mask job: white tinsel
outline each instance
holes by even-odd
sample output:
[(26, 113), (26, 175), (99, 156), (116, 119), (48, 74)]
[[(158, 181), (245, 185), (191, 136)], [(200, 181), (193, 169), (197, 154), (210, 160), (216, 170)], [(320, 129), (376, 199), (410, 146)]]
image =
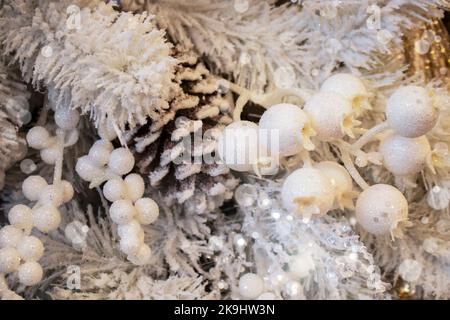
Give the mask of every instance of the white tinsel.
[[(273, 275), (280, 272), (291, 273), (290, 265), (294, 256), (302, 256), (307, 258), (311, 265), (311, 272), (301, 277), (291, 276), (292, 280), (297, 282), (301, 285), (302, 291), (301, 297), (294, 297), (294, 299), (362, 299), (385, 298), (389, 297), (386, 291), (390, 286), (381, 280), (381, 276), (372, 256), (354, 231), (351, 225), (344, 217), (338, 218), (327, 216), (305, 223), (300, 219), (295, 218), (283, 209), (280, 199), (279, 184), (272, 182), (255, 182), (251, 187), (255, 191), (253, 204), (249, 206), (240, 205), (244, 215), (243, 230), (248, 240), (253, 242), (251, 248), (255, 262), (252, 271), (264, 278), (267, 284), (267, 291), (271, 292), (280, 298), (293, 299), (280, 287), (273, 283)], [(303, 265), (308, 261), (302, 261)]]

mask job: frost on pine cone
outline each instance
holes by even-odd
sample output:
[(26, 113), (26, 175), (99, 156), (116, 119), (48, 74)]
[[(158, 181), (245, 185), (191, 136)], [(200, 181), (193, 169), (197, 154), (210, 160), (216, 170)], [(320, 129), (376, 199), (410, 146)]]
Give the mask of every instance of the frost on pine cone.
[[(156, 121), (149, 120), (147, 124), (127, 132), (126, 137), (129, 146), (134, 152), (137, 159), (137, 165), (142, 173), (148, 175), (151, 186), (159, 188), (168, 204), (180, 203), (184, 205), (185, 212), (201, 214), (212, 211), (222, 205), (224, 201), (232, 197), (232, 192), (239, 182), (229, 172), (229, 168), (223, 164), (212, 163), (203, 161), (208, 157), (213, 159), (218, 136), (223, 128), (232, 121), (230, 114), (233, 105), (231, 96), (227, 96), (221, 88), (220, 81), (211, 74), (205, 66), (193, 52), (185, 48), (175, 47), (173, 55), (179, 62), (174, 80), (178, 85), (178, 92), (170, 102), (170, 108)], [(203, 140), (197, 141), (197, 137)]]

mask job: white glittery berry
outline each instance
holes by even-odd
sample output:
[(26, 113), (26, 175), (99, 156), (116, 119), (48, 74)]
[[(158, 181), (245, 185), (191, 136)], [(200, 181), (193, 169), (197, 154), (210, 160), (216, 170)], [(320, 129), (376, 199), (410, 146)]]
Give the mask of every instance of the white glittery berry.
[(74, 195), (74, 191), (73, 187), (71, 183), (65, 180), (62, 180), (61, 183), (61, 187), (63, 191), (63, 202), (66, 203), (70, 201), (73, 197)]
[(60, 150), (58, 144), (53, 144), (41, 150), (40, 153), (41, 158), (45, 163), (50, 165), (54, 165), (60, 154)]
[(386, 107), (386, 115), (388, 124), (397, 134), (405, 137), (414, 138), (424, 135), (434, 127), (437, 121), (438, 113), (437, 109), (433, 106), (433, 102), (430, 96), (431, 93), (424, 88), (417, 86), (404, 86), (395, 91), (388, 100)]
[(333, 207), (334, 197), (333, 186), (327, 176), (321, 173), (318, 169), (310, 168), (302, 168), (294, 171), (286, 178), (283, 184), (281, 194), (283, 206), (291, 213), (302, 216), (308, 219), (313, 215), (318, 216), (326, 214)]
[(54, 118), (56, 123), (59, 128), (66, 130), (72, 130), (76, 128), (78, 124), (80, 116), (78, 111), (72, 109), (66, 108), (58, 108), (55, 112)]
[(104, 172), (104, 170), (103, 170), (97, 166), (95, 164), (88, 156), (83, 156), (78, 159), (75, 169), (77, 173), (83, 180), (88, 181), (90, 182), (94, 180), (99, 179), (103, 176)]
[(368, 99), (368, 92), (363, 82), (357, 77), (353, 75), (345, 73), (339, 73), (329, 77), (327, 80), (325, 80), (320, 89), (323, 92), (331, 92), (339, 94), (346, 98), (351, 104), (353, 109), (358, 112), (362, 108), (366, 108), (368, 105), (367, 97)]
[(36, 149), (40, 150), (49, 146), (53, 141), (50, 136), (50, 135), (46, 128), (39, 126), (35, 126), (28, 131), (26, 138), (28, 145), (33, 148)]
[(103, 193), (106, 199), (112, 202), (122, 199), (124, 199), (126, 194), (126, 186), (124, 182), (121, 178), (115, 178), (108, 180), (103, 187)]
[(137, 252), (128, 256), (128, 260), (137, 265), (144, 265), (148, 263), (151, 257), (152, 252), (149, 246), (145, 244), (142, 244), (139, 248)]
[(351, 131), (353, 124), (352, 111), (353, 113), (351, 102), (339, 94), (331, 92), (319, 92), (310, 98), (306, 103), (303, 110), (307, 113), (311, 121), (312, 126), (320, 140), (327, 141), (342, 139), (345, 134), (353, 135)]
[(239, 292), (241, 296), (245, 299), (254, 299), (261, 295), (263, 292), (264, 288), (264, 284), (263, 279), (259, 276), (255, 274), (251, 273), (245, 273), (239, 280)]
[(21, 284), (25, 285), (26, 286), (32, 286), (36, 285), (42, 280), (43, 274), (43, 270), (40, 264), (34, 261), (28, 261), (21, 265), (18, 269), (18, 278)]
[(118, 234), (121, 238), (124, 238), (138, 235), (142, 232), (142, 228), (140, 224), (137, 220), (133, 219), (130, 223), (124, 224), (119, 224), (117, 228)]
[(367, 232), (378, 235), (388, 234), (395, 231), (398, 226), (399, 222), (406, 221), (408, 216), (408, 204), (406, 199), (400, 191), (391, 185), (381, 184), (377, 184), (368, 188), (361, 193), (357, 199), (355, 211), (357, 221)]
[(41, 259), (44, 253), (44, 248), (43, 244), (39, 238), (32, 236), (26, 236), (21, 239), (17, 246), (17, 249), (20, 254), (22, 260), (27, 261), (37, 261)]
[(8, 247), (6, 248), (1, 248), (0, 251), (0, 274), (5, 273), (3, 274), (14, 272), (19, 268), (21, 259), (20, 260), (20, 256), (19, 252), (14, 248)]
[(16, 247), (18, 243), (19, 243), (23, 236), (23, 231), (11, 225), (7, 225), (0, 229), (0, 248), (11, 247)]
[(137, 254), (142, 244), (141, 240), (137, 234), (133, 234), (135, 235), (128, 235), (124, 237), (122, 237), (119, 244), (120, 248), (121, 251), (128, 255), (130, 255)]
[[(284, 156), (296, 154), (304, 148), (308, 150), (314, 149), (314, 146), (310, 140), (310, 137), (315, 134), (311, 126), (310, 120), (305, 112), (298, 106), (291, 104), (284, 103), (282, 104), (278, 104), (271, 107), (263, 113), (259, 123), (259, 127), (262, 135), (270, 137), (272, 135), (264, 132), (264, 131), (269, 132), (273, 131), (278, 134), (279, 141), (278, 145), (279, 149), (275, 151), (273, 146), (268, 148), (273, 155), (277, 153)], [(265, 145), (266, 143), (261, 137), (261, 143)]]
[(126, 186), (126, 190), (127, 198), (134, 202), (143, 197), (145, 189), (145, 186), (143, 178), (138, 174), (133, 173), (126, 176), (124, 180)]
[(64, 191), (60, 186), (54, 185), (48, 185), (43, 189), (42, 189), (39, 195), (39, 202), (43, 204), (50, 204), (56, 207), (60, 206), (63, 202), (64, 196)]
[(218, 141), (217, 149), (220, 159), (231, 169), (237, 171), (244, 172), (252, 170), (252, 166), (256, 161), (258, 154), (258, 127), (255, 123), (247, 121), (237, 121), (228, 125), (223, 131)]
[(316, 164), (313, 166), (329, 179), (335, 194), (336, 200), (341, 207), (352, 207), (352, 197), (353, 181), (347, 170), (342, 166), (335, 162), (331, 161), (324, 161)]
[(8, 218), (11, 225), (19, 229), (25, 230), (27, 231), (31, 230), (33, 226), (32, 211), (30, 208), (22, 204), (18, 204), (11, 208), (8, 213)]
[(383, 163), (386, 168), (395, 175), (402, 176), (410, 175), (418, 173), (423, 169), (426, 163), (427, 159), (431, 152), (431, 148), (427, 138), (423, 136), (416, 138), (407, 138), (394, 134), (392, 134), (383, 140), (380, 146), (380, 151), (383, 157)]
[(48, 233), (48, 232), (56, 230), (59, 226), (61, 221), (61, 215), (59, 211), (54, 205), (46, 204), (33, 209), (33, 225), (40, 231), (44, 233)]
[(42, 190), (47, 186), (47, 182), (40, 176), (34, 175), (26, 178), (22, 184), (22, 191), (24, 195), (28, 200), (33, 201), (37, 201)]
[(127, 200), (118, 200), (112, 203), (109, 213), (111, 218), (115, 223), (120, 224), (125, 224), (130, 223), (135, 216), (136, 216), (137, 212), (133, 204), (130, 200), (126, 199)]
[(130, 150), (122, 147), (116, 149), (112, 151), (108, 164), (108, 166), (115, 174), (120, 175), (124, 175), (128, 173), (133, 169), (135, 161), (134, 157)]
[(146, 225), (153, 223), (157, 218), (159, 214), (159, 209), (157, 204), (153, 199), (147, 198), (142, 198), (138, 200), (137, 200), (135, 204), (135, 207), (137, 211), (137, 218), (140, 223)]
[(106, 140), (97, 140), (92, 146), (89, 151), (89, 156), (90, 160), (98, 166), (103, 166), (107, 164), (110, 158), (111, 154), (111, 153), (114, 149), (112, 143)]

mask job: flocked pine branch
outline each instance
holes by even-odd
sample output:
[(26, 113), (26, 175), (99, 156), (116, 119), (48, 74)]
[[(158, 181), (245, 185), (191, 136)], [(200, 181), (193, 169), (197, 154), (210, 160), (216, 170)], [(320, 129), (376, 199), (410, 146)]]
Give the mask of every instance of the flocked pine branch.
[(4, 188), (5, 170), (9, 168), (12, 164), (22, 156), (26, 148), (24, 139), (18, 134), (18, 130), (23, 122), (23, 118), (29, 115), (28, 107), (29, 109), (28, 100), (30, 96), (25, 83), (24, 85), (17, 73), (11, 68), (7, 67), (6, 62), (0, 58), (0, 189)]
[[(161, 0), (157, 1), (125, 0), (121, 3), (125, 9), (137, 11), (145, 10), (155, 14), (158, 25), (166, 30), (174, 41), (180, 43), (192, 43), (197, 51), (207, 57), (219, 71), (233, 76), (239, 84), (256, 91), (283, 85), (289, 80), (288, 85), (314, 87), (327, 78), (334, 69), (341, 64), (355, 71), (367, 71), (387, 63), (402, 55), (402, 37), (405, 31), (433, 18), (442, 16), (441, 8), (448, 8), (450, 4), (448, 0), (398, 0), (388, 1), (374, 0), (352, 1), (324, 1), (308, 0), (291, 3), (287, 0), (285, 5), (275, 5), (275, 1), (212, 1), (208, 0), (192, 1)], [(398, 69), (403, 63), (400, 58), (396, 67)]]
[[(71, 108), (79, 108), (82, 112), (90, 114), (97, 124), (107, 117), (113, 120), (120, 129), (127, 123), (133, 126), (138, 123), (144, 123), (147, 117), (158, 118), (158, 112), (168, 107), (167, 102), (173, 87), (171, 81), (175, 60), (169, 56), (170, 46), (164, 39), (164, 33), (155, 27), (150, 16), (143, 14), (117, 13), (111, 6), (99, 1), (56, 1), (40, 2), (38, 7), (34, 1), (6, 1), (1, 13), (0, 26), (3, 30), (0, 39), (4, 46), (4, 54), (13, 54), (14, 60), (19, 62), (25, 79), (31, 81), (36, 86), (44, 85), (56, 95), (57, 103), (69, 101)], [(82, 7), (87, 3), (89, 7)]]

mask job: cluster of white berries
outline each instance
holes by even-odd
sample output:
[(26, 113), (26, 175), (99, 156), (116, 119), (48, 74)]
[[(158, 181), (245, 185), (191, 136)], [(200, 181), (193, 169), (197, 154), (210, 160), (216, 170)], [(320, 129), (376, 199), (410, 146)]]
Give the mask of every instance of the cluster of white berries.
[[(353, 199), (357, 194), (353, 189), (352, 177), (364, 190), (358, 198), (355, 208), (357, 220), (366, 231), (379, 235), (384, 234), (401, 236), (400, 223), (407, 224), (408, 210), (408, 203), (400, 191), (394, 187), (382, 184), (369, 186), (358, 173), (349, 155), (357, 156), (355, 162), (358, 166), (365, 166), (368, 160), (376, 164), (382, 164), (396, 176), (410, 176), (422, 171), (427, 163), (433, 171), (432, 152), (426, 135), (437, 123), (439, 113), (433, 90), (411, 85), (398, 88), (387, 101), (386, 110), (386, 121), (367, 131), (353, 145), (343, 140), (347, 136), (354, 139), (353, 128), (361, 123), (356, 118), (366, 109), (370, 109), (369, 94), (363, 82), (358, 78), (349, 74), (336, 74), (327, 79), (322, 85), (319, 91), (307, 98), (303, 107), (285, 103), (274, 105), (264, 112), (258, 125), (245, 121), (237, 121), (227, 126), (219, 141), (218, 157), (233, 170), (266, 173), (255, 170), (255, 162), (259, 167), (261, 150), (266, 151), (272, 161), (278, 164), (277, 158), (299, 154), (304, 159), (304, 167), (293, 171), (284, 181), (281, 194), (284, 207), (307, 220), (313, 216), (321, 216), (336, 208), (353, 208)], [(307, 153), (315, 148), (311, 140), (313, 136), (319, 141), (329, 142), (340, 150), (345, 168), (337, 163), (328, 161), (313, 164)], [(379, 152), (366, 153), (360, 149), (377, 134), (388, 129), (388, 134), (381, 142)], [(276, 141), (267, 138), (267, 132), (275, 132)], [(235, 131), (234, 135), (227, 135), (227, 130)], [(236, 166), (236, 159), (241, 160)]]
[[(126, 148), (114, 148), (111, 142), (117, 136), (111, 126), (100, 126), (99, 133), (102, 139), (95, 142), (87, 155), (78, 159), (76, 166), (76, 171), (82, 179), (91, 182), (91, 186), (97, 186), (106, 181), (103, 187), (103, 196), (112, 203), (109, 213), (112, 221), (118, 224), (118, 233), (120, 237), (120, 250), (127, 254), (128, 260), (137, 265), (147, 264), (151, 256), (151, 248), (144, 243), (144, 232), (141, 226), (153, 223), (159, 215), (159, 209), (157, 203), (152, 199), (143, 197), (145, 189), (144, 179), (138, 174), (127, 174), (133, 169), (135, 161), (132, 153)], [(122, 178), (123, 174), (127, 177)]]
[(308, 99), (303, 109), (296, 105), (285, 103), (274, 105), (264, 112), (258, 125), (248, 121), (237, 121), (227, 126), (219, 139), (218, 152), (220, 159), (232, 169), (236, 171), (253, 171), (265, 175), (276, 174), (279, 157), (289, 156), (297, 154), (303, 150), (312, 151), (315, 147), (310, 138), (314, 136), (323, 141), (337, 141), (346, 135), (353, 137), (352, 128), (360, 123), (354, 118), (362, 111), (360, 109), (369, 107), (367, 90), (361, 80), (349, 74), (338, 74), (331, 77), (324, 82), (320, 91)]
[[(38, 262), (44, 254), (44, 247), (40, 239), (30, 234), (34, 227), (41, 232), (46, 233), (56, 230), (59, 226), (61, 221), (61, 214), (57, 207), (72, 200), (74, 193), (72, 185), (67, 181), (61, 179), (63, 148), (72, 145), (78, 140), (78, 132), (76, 128), (79, 120), (79, 113), (73, 110), (57, 109), (55, 113), (55, 121), (58, 127), (56, 131), (56, 137), (50, 135), (46, 128), (39, 126), (33, 127), (28, 133), (26, 139), (30, 147), (40, 150), (43, 161), (49, 164), (55, 165), (55, 175), (53, 184), (48, 184), (44, 178), (38, 175), (30, 176), (23, 181), (22, 192), (27, 199), (35, 203), (32, 208), (22, 204), (15, 205), (9, 210), (8, 217), (10, 224), (0, 229), (0, 275), (16, 272), (20, 283), (27, 286), (37, 285), (42, 280), (43, 270)], [(12, 294), (5, 290), (4, 294)]]
[(27, 142), (29, 146), (40, 151), (40, 155), (43, 161), (48, 164), (54, 165), (61, 153), (58, 138), (64, 132), (65, 139), (64, 140), (64, 147), (68, 147), (73, 145), (77, 142), (79, 134), (77, 127), (79, 120), (79, 113), (75, 110), (61, 108), (56, 110), (55, 111), (54, 119), (58, 127), (56, 131), (56, 136), (51, 136), (47, 129), (41, 126), (36, 126), (30, 129), (26, 137)]

